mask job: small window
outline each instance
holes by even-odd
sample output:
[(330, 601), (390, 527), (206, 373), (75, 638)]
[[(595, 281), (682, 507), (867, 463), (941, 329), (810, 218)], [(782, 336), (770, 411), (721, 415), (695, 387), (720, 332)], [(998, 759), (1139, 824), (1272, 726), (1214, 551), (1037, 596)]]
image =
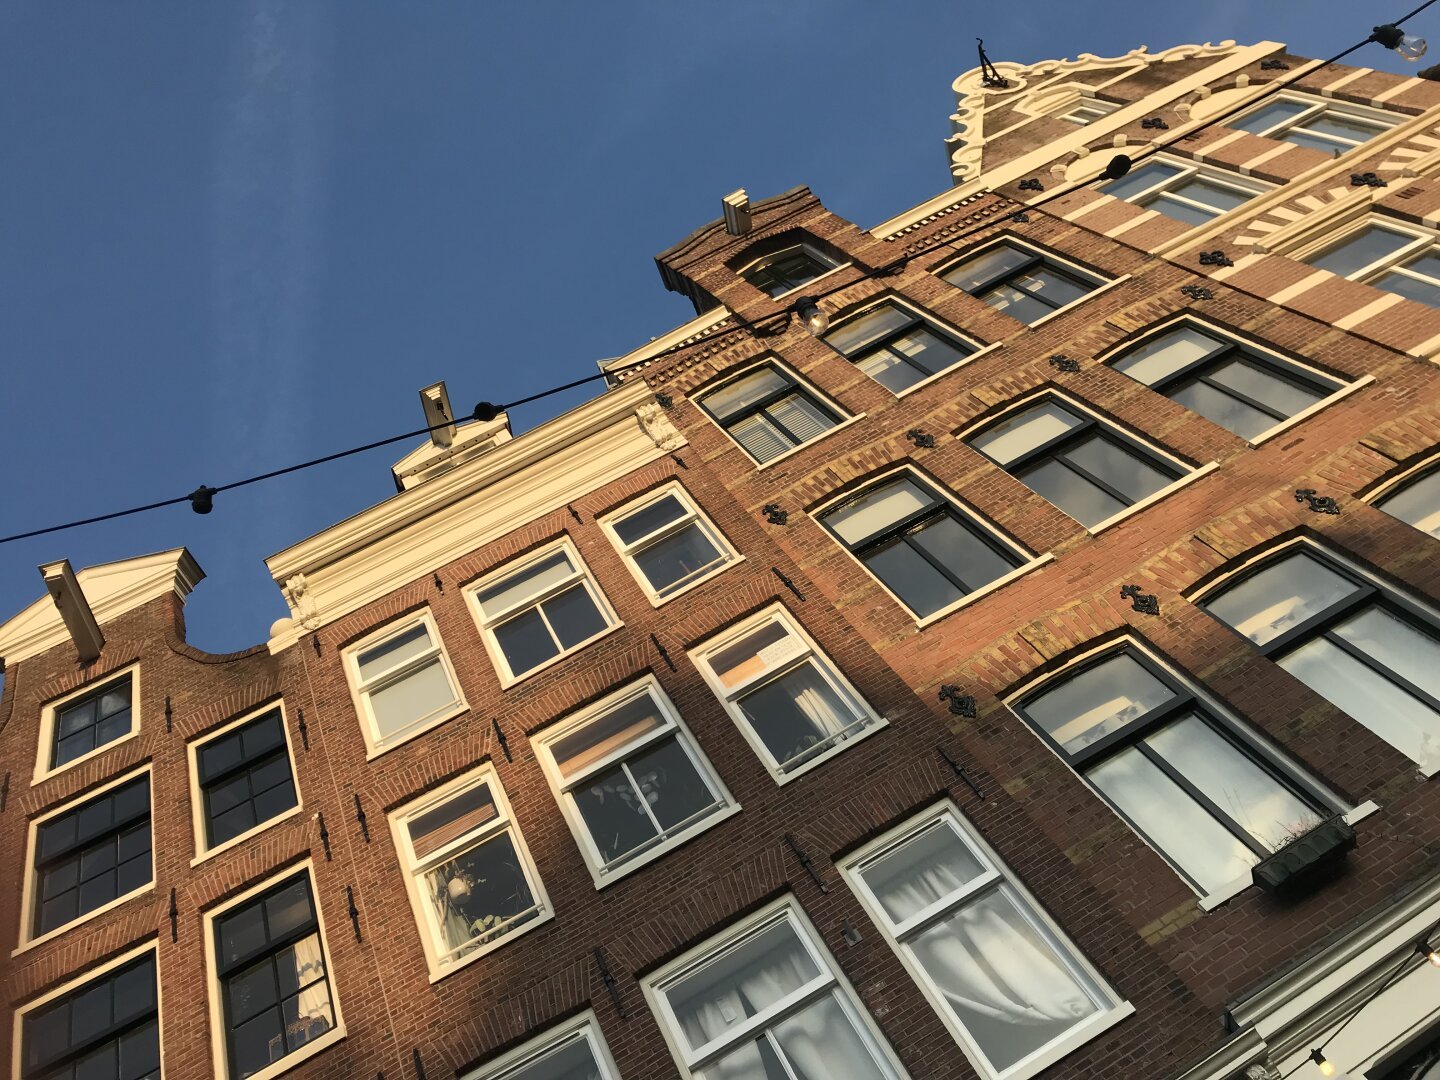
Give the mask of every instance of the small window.
[(57, 994), (20, 1011), (20, 1080), (159, 1080), (161, 1075), (156, 956), (153, 946), (136, 958), (123, 960), (100, 975), (67, 985)]
[(846, 748), (854, 740), (876, 730), (883, 722), (790, 619), (787, 612), (777, 606), (693, 653), (706, 679), (777, 780), (783, 782)]
[(841, 415), (773, 364), (766, 364), (704, 395), (698, 404), (761, 465), (816, 439), (840, 423)]
[(1137, 649), (1109, 652), (1062, 673), (1021, 699), (1015, 710), (1202, 893), (1217, 893), (1248, 874), (1254, 864), (1336, 812), (1321, 797), (1267, 755), (1238, 725), (1206, 704)]
[(1082, 98), (1080, 102), (1064, 113), (1060, 114), (1058, 118), (1079, 126), (1084, 126), (1094, 122), (1106, 116), (1115, 111), (1116, 105), (1090, 98)]
[(1183, 475), (1184, 471), (1092, 415), (1048, 397), (967, 438), (967, 443), (1079, 522), (1091, 528), (1161, 490)]
[(969, 593), (1009, 573), (1026, 559), (988, 530), (907, 473), (888, 478), (852, 496), (820, 516), (820, 522), (896, 596), (920, 619), (953, 605)]
[(1101, 283), (1090, 275), (1030, 248), (1004, 241), (949, 267), (940, 275), (945, 281), (982, 300), (992, 307), (1028, 325), (1036, 322), (1055, 311), (1081, 299)]
[(1254, 181), (1241, 181), (1220, 170), (1185, 162), (1151, 159), (1121, 178), (1104, 184), (1099, 190), (1114, 197), (1143, 206), (1190, 225), (1201, 225), (1241, 205), (1269, 188)]
[(466, 708), (431, 614), (424, 612), (385, 629), (346, 652), (346, 662), (371, 754), (390, 748), (457, 714)]
[(587, 569), (568, 540), (552, 546), (514, 566), (486, 576), (469, 591), (485, 639), (503, 682), (512, 682), (590, 643), (619, 623)]
[(93, 754), (136, 730), (133, 720), (134, 672), (128, 672), (123, 676), (46, 707), (43, 718), (43, 730), (47, 733), (44, 758), (49, 760), (39, 771), (37, 778)]
[(838, 264), (811, 246), (801, 243), (761, 258), (740, 271), (742, 277), (756, 288), (772, 297), (777, 297), (797, 288), (836, 268)]
[(535, 738), (549, 777), (597, 883), (608, 881), (676, 846), (720, 820), (734, 803), (658, 683), (651, 678), (610, 696)]
[(33, 884), (29, 938), (35, 939), (69, 925), (83, 916), (136, 893), (152, 882), (150, 777), (146, 772), (36, 822), (32, 843)]
[(1335, 105), (1329, 102), (1283, 97), (1266, 103), (1226, 124), (1232, 128), (1336, 155), (1356, 147), (1394, 126), (1395, 121)]
[(654, 604), (661, 603), (714, 576), (739, 559), (734, 549), (696, 505), (692, 497), (677, 483), (658, 489), (602, 520), (623, 558)]
[(1410, 478), (1401, 485), (1391, 490), (1375, 503), (1378, 508), (1440, 540), (1440, 468), (1432, 467), (1417, 476)]
[(974, 345), (958, 339), (897, 304), (886, 302), (847, 320), (825, 335), (825, 342), (852, 361), (859, 369), (896, 394), (957, 364), (977, 350)]
[(1342, 384), (1273, 355), (1247, 348), (1184, 323), (1150, 338), (1111, 363), (1114, 368), (1245, 439), (1253, 439), (1341, 389)]
[(281, 709), (277, 706), (256, 717), (231, 726), (195, 746), (193, 766), (200, 795), (202, 829), (199, 848), (204, 852), (222, 847), (298, 806), (290, 750)]
[(488, 1064), (463, 1074), (459, 1080), (619, 1080), (619, 1074), (593, 1012), (588, 1011), (575, 1019), (557, 1026)]
[(434, 979), (483, 954), (525, 927), (536, 925), (548, 914), (548, 905), (535, 868), (511, 815), (509, 805), (492, 768), (487, 766), (393, 814), (390, 820)]
[(1117, 997), (952, 805), (925, 813), (855, 854), (842, 868), (852, 887), (978, 1070), (986, 1078), (1028, 1076), (1050, 1065), (1129, 1012)]
[(324, 943), (308, 870), (302, 871), (208, 917), (213, 924), (211, 948), (222, 1021), (225, 1075), (231, 1080), (258, 1076), (271, 1077), (294, 1066), (294, 1056), (306, 1050), (312, 1053), (338, 1036), (339, 1022), (327, 950)]
[(1440, 628), (1433, 617), (1369, 577), (1308, 545), (1294, 545), (1246, 570), (1200, 601), (1206, 610), (1259, 647), (1262, 653), (1398, 750), (1426, 768), (1440, 768)]
[(645, 986), (683, 1076), (700, 1080), (735, 1077), (787, 1080), (792, 1077), (856, 1080), (900, 1080), (902, 1075), (849, 985), (841, 982), (835, 962), (792, 901), (772, 906), (738, 927), (716, 937), (648, 979)]
[(1379, 224), (1372, 221), (1324, 252), (1306, 260), (1310, 265), (1434, 307), (1440, 307), (1440, 247), (1432, 233), (1407, 230)]

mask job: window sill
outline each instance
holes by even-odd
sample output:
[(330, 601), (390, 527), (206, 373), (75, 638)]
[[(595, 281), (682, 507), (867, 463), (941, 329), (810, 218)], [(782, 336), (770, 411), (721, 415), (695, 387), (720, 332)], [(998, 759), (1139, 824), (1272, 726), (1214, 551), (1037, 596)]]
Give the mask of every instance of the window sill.
[[(312, 1042), (307, 1043), (293, 1053), (284, 1057), (249, 1076), (247, 1080), (272, 1080), (345, 1038), (346, 1031), (342, 1021), (333, 1029)], [(332, 999), (338, 1016), (338, 1004), (334, 992), (333, 979), (331, 983)], [(218, 1075), (232, 1077), (227, 1063)]]
[(205, 850), (196, 855), (188, 864), (192, 868), (249, 840), (269, 829), (300, 814), (304, 810), (303, 802), (299, 802), (296, 806), (214, 847)]
[(463, 958), (446, 965), (442, 968), (436, 966), (433, 960), (429, 962), (429, 982), (433, 985), (461, 970), (483, 957), (488, 955), (507, 944), (524, 936), (533, 930), (553, 920), (554, 916), (553, 910), (548, 910), (514, 932), (506, 934), (494, 939)]
[(922, 630), (998, 590), (1011, 582), (1040, 568), (1054, 560), (1054, 554), (1048, 552), (1037, 557), (966, 595), (948, 606), (916, 621), (917, 628)]
[[(817, 445), (837, 433), (866, 418), (867, 414), (862, 412), (848, 417), (816, 438), (793, 448), (762, 464), (756, 463), (756, 472), (764, 471), (784, 461), (797, 454)], [(747, 458), (754, 461), (753, 457), (741, 447)]]
[(1037, 1075), (1124, 1020), (1135, 1014), (1136, 1010), (1130, 1002), (1124, 1001), (1071, 1030), (1054, 1043), (1026, 1059), (1003, 1071), (977, 1070), (998, 1080), (1026, 1080)]
[(1096, 287), (1077, 299), (1063, 306), (1052, 311), (1031, 323), (1025, 324), (1031, 330), (1038, 328), (1102, 294), (1112, 290), (1131, 279), (1133, 275), (1125, 274), (1119, 277), (1099, 283)]
[(1375, 376), (1367, 374), (1344, 386), (1333, 393), (1249, 440), (1248, 445), (1256, 447), (1285, 432), (1312, 416), (1360, 389), (1375, 382)]
[(72, 769), (96, 758), (138, 737), (139, 733), (138, 726), (132, 726), (131, 731), (83, 755), (46, 772), (38, 772), (32, 777), (31, 786), (36, 786), (68, 772)]
[[(516, 676), (502, 673), (497, 664), (497, 674), (500, 678), (500, 689), (507, 690), (550, 668), (619, 630), (625, 626), (624, 621), (617, 621), (600, 632), (551, 658), (538, 666), (526, 670), (523, 674)], [(489, 635), (487, 635), (487, 645), (489, 642)]]
[(1213, 461), (1194, 469), (1165, 487), (1086, 530), (1093, 536), (1105, 531), (1214, 471), (1219, 468), (1219, 462)]
[(768, 767), (778, 786), (783, 786), (800, 778), (821, 765), (889, 726), (887, 717), (872, 717), (873, 722), (858, 733), (835, 744), (823, 753), (810, 760), (791, 772), (780, 772), (773, 764)]
[(789, 298), (801, 295), (805, 295), (806, 291), (811, 289), (819, 282), (853, 266), (853, 261), (848, 261), (840, 265), (836, 266), (800, 285), (768, 298), (776, 302), (779, 302)]
[(742, 808), (739, 803), (733, 803), (708, 817), (633, 860), (612, 871), (607, 872), (599, 871), (592, 863), (589, 867), (597, 892), (623, 879), (636, 871), (668, 854), (740, 812)]
[(148, 892), (153, 892), (155, 887), (153, 861), (151, 880), (144, 885), (132, 891), (88, 912), (65, 924), (24, 942), (11, 952), (12, 958), (72, 931), (90, 921)]
[(678, 590), (663, 597), (657, 597), (646, 583), (641, 581), (642, 587), (653, 607), (660, 608), (700, 586), (716, 578), (734, 566), (745, 561), (745, 556), (737, 554), (714, 571), (687, 584)]
[(894, 394), (895, 398), (899, 400), (924, 389), (947, 376), (1003, 348), (1005, 344), (1002, 340), (986, 345), (951, 365)]
[(449, 711), (442, 713), (437, 717), (379, 744), (373, 742), (368, 730), (364, 733), (367, 746), (366, 761), (371, 761), (469, 711), (468, 703), (462, 699)]

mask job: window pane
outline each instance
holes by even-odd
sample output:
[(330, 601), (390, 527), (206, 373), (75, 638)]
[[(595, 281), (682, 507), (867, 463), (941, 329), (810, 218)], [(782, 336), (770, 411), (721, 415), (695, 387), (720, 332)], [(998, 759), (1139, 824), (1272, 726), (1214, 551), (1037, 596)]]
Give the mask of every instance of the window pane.
[(743, 275), (750, 283), (773, 297), (814, 279), (832, 268), (831, 264), (822, 261), (806, 247), (800, 246), (779, 253), (745, 271)]
[(848, 356), (854, 354), (887, 334), (915, 321), (916, 316), (891, 304), (884, 304), (854, 319), (845, 322), (827, 334), (824, 339), (831, 347)]
[(928, 827), (864, 868), (860, 874), (893, 924), (901, 924), (938, 902), (963, 890), (967, 884), (988, 870), (949, 827), (942, 824)]
[(1093, 286), (1047, 266), (1015, 279), (1014, 283), (1028, 292), (1048, 301), (1051, 308), (1057, 308), (1078, 300), (1092, 290)]
[(1357, 233), (1319, 257), (1309, 260), (1311, 266), (1344, 276), (1348, 276), (1382, 259), (1387, 258), (1414, 241), (1413, 237), (1373, 225), (1367, 225)]
[(382, 740), (455, 705), (457, 699), (442, 661), (437, 657), (395, 681), (368, 694), (378, 734)]
[(429, 651), (432, 647), (427, 626), (421, 623), (371, 648), (362, 651), (357, 658), (359, 674), (362, 683), (367, 682), (379, 674), (397, 668)]
[(1140, 501), (1172, 482), (1172, 478), (1135, 452), (1108, 438), (1097, 434), (1089, 436), (1065, 451), (1063, 457), (1125, 496), (1132, 502)]
[(1263, 645), (1295, 626), (1358, 591), (1360, 587), (1303, 551), (1275, 560), (1203, 603), (1210, 612), (1258, 645)]
[(797, 766), (826, 743), (860, 719), (854, 710), (818, 671), (812, 663), (807, 662), (742, 697), (738, 704), (754, 730), (783, 770)]
[(1391, 272), (1371, 282), (1375, 287), (1398, 294), (1403, 297), (1423, 303), (1433, 307), (1440, 307), (1440, 286), (1402, 273)]
[(568, 780), (592, 765), (618, 752), (647, 735), (666, 726), (666, 719), (648, 692), (627, 701), (552, 744), (551, 749), (562, 779)]
[(534, 915), (536, 902), (509, 832), (502, 832), (425, 874), (423, 881), (436, 917), (442, 953), (457, 954), (510, 931)]
[(969, 293), (1002, 276), (1007, 276), (1035, 258), (1034, 253), (1003, 244), (961, 262), (944, 273), (943, 279)]
[(1311, 108), (1313, 104), (1287, 100), (1282, 100), (1270, 103), (1227, 124), (1233, 129), (1245, 131), (1258, 134), (1269, 130), (1284, 122), (1292, 119)]
[(687, 822), (709, 807), (716, 805), (717, 798), (675, 735), (655, 743), (627, 761), (630, 772), (651, 812), (665, 830), (669, 831)]
[(490, 618), (531, 600), (574, 575), (576, 569), (567, 553), (559, 550), (516, 574), (509, 575), (501, 581), (480, 591), (477, 598), (483, 613)]
[(758, 463), (762, 464), (792, 449), (795, 444), (789, 436), (763, 414), (756, 414), (739, 421), (729, 428), (729, 432)]
[(901, 537), (863, 554), (862, 560), (881, 581), (917, 616), (923, 618), (960, 599), (964, 592)]
[(901, 520), (936, 503), (935, 497), (908, 478), (900, 478), (877, 486), (823, 516), (824, 522), (848, 545), (853, 546)]
[(540, 615), (538, 609), (531, 609), (495, 628), (494, 634), (512, 674), (518, 676), (538, 666), (558, 654), (560, 650)]
[(1182, 170), (1179, 166), (1156, 162), (1152, 162), (1133, 170), (1125, 177), (1103, 184), (1100, 190), (1116, 198), (1128, 199), (1180, 174)]
[(489, 785), (482, 783), (454, 795), (440, 805), (411, 819), (406, 826), (417, 858), (423, 859), (444, 846), (498, 818), (499, 812)]
[(1041, 445), (1082, 425), (1081, 419), (1052, 401), (1028, 408), (1012, 418), (969, 438), (970, 445), (1003, 466)]
[(797, 392), (767, 406), (767, 412), (778, 423), (799, 443), (810, 441), (835, 425), (835, 421), (822, 409), (806, 397)]
[(1342, 142), (1363, 143), (1385, 129), (1386, 125), (1371, 123), (1329, 110), (1305, 121), (1301, 126), (1306, 131), (1321, 135), (1333, 136)]
[(1388, 513), (1435, 537), (1440, 539), (1440, 468), (1414, 481), (1377, 503), (1378, 507)]
[(748, 632), (737, 641), (709, 657), (708, 662), (724, 687), (731, 689), (807, 651), (807, 646), (778, 621), (771, 621)]
[(634, 561), (657, 594), (663, 596), (728, 561), (726, 557), (698, 524), (692, 522), (679, 531), (635, 553)]
[(1217, 211), (1176, 199), (1167, 194), (1162, 194), (1145, 203), (1146, 207), (1171, 218), (1193, 226), (1205, 224), (1217, 215)]
[(1242, 394), (1262, 406), (1285, 417), (1293, 416), (1321, 399), (1325, 394), (1311, 386), (1302, 384), (1298, 378), (1286, 378), (1259, 364), (1236, 357), (1213, 370), (1208, 376), (1211, 381)]
[(703, 403), (716, 417), (723, 420), (751, 404), (789, 385), (790, 381), (768, 365), (704, 396)]
[(798, 1080), (885, 1080), (886, 1076), (835, 995), (829, 994), (774, 1026), (773, 1031), (781, 1052)]
[(563, 649), (572, 648), (604, 630), (609, 623), (585, 585), (577, 585), (543, 602), (541, 606)]
[(887, 348), (903, 354), (910, 362), (928, 374), (936, 374), (957, 363), (973, 350), (956, 345), (925, 328), (917, 328), (901, 335), (888, 343)]
[(1040, 725), (1066, 752), (1075, 753), (1173, 699), (1174, 693), (1130, 654), (1121, 652), (1064, 679), (1053, 688), (1025, 701), (1022, 707), (1025, 714)]
[(612, 526), (623, 544), (628, 546), (685, 517), (689, 512), (676, 495), (668, 494), (649, 505), (616, 519)]
[(1017, 476), (1033, 490), (1083, 525), (1092, 526), (1109, 518), (1124, 509), (1127, 504), (1115, 498), (1059, 461), (1047, 460)]
[(996, 1070), (1004, 1070), (1064, 1034), (1073, 1025), (1098, 1011), (1091, 993), (1070, 972), (1052, 944), (1025, 919), (1005, 889), (997, 889), (970, 903), (917, 936), (911, 946), (915, 956), (948, 1005)]
[(1190, 364), (1222, 348), (1223, 343), (1189, 326), (1183, 326), (1151, 339), (1113, 363), (1115, 369), (1147, 385), (1153, 386)]
[(997, 310), (1027, 325), (1036, 321), (1053, 311), (1051, 306), (1038, 300), (1027, 291), (1010, 284), (1002, 284), (986, 292), (982, 297), (986, 303)]
[(1337, 635), (1431, 697), (1440, 699), (1440, 643), (1433, 635), (1422, 631), (1410, 622), (1383, 608), (1373, 604), (1335, 627)]
[(927, 373), (918, 369), (895, 354), (885, 349), (879, 349), (866, 356), (857, 359), (854, 364), (858, 369), (893, 393), (898, 394), (928, 377)]
[(1174, 195), (1186, 198), (1212, 208), (1218, 213), (1238, 207), (1253, 197), (1252, 193), (1239, 191), (1231, 187), (1200, 177), (1190, 177), (1169, 189)]
[(605, 1080), (586, 1039), (577, 1038), (552, 1052), (514, 1072), (506, 1072), (503, 1080)]
[(642, 797), (621, 767), (615, 766), (591, 777), (572, 792), (575, 804), (604, 864), (612, 863), (627, 853), (648, 843), (660, 834), (658, 829), (641, 805)]
[(702, 1080), (791, 1080), (791, 1075), (767, 1036), (762, 1034), (759, 1038), (720, 1058), (711, 1066), (696, 1074)]
[(131, 682), (127, 676), (119, 682), (78, 702), (57, 710), (55, 719), (54, 744), (49, 767), (56, 768), (120, 737), (131, 730)]
[(1245, 439), (1252, 439), (1275, 426), (1278, 421), (1276, 417), (1250, 405), (1229, 393), (1205, 382), (1192, 381), (1176, 387), (1166, 395), (1182, 406)]
[(955, 517), (945, 513), (928, 521), (909, 533), (909, 540), (923, 550), (962, 582), (967, 591), (972, 591), (1008, 573), (1016, 564), (1016, 560), (1004, 557)]

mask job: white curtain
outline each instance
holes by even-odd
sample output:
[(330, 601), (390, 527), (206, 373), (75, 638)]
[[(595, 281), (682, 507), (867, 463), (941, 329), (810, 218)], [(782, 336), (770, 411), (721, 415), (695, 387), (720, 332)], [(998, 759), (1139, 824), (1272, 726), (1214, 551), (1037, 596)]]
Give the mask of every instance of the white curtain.
[(814, 978), (817, 970), (798, 940), (790, 933), (788, 943), (772, 932), (754, 942), (767, 947), (754, 950), (753, 958), (728, 978), (723, 978), (675, 1008), (690, 1046), (698, 1048), (754, 1015), (762, 1009), (786, 997)]

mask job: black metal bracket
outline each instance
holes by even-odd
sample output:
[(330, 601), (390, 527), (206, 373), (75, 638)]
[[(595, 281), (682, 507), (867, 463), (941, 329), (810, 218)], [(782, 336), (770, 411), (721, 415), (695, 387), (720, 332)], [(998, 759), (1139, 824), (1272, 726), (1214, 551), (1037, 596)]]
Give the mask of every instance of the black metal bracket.
[(297, 725), (301, 736), (303, 748), (308, 752), (309, 748), (308, 731), (304, 718), (303, 708), (297, 708)]
[(767, 521), (772, 524), (783, 526), (787, 524), (788, 520), (788, 512), (775, 503), (768, 503), (761, 507), (762, 513)]
[(1208, 287), (1192, 284), (1187, 284), (1180, 287), (1180, 292), (1184, 295), (1194, 300), (1209, 300), (1214, 299), (1214, 294)]
[(965, 770), (942, 746), (937, 746), (937, 751), (939, 755), (957, 777), (964, 782), (977, 798), (984, 800), (985, 796)]
[(1350, 177), (1350, 183), (1352, 187), (1363, 187), (1378, 188), (1387, 187), (1388, 183), (1373, 172), (1366, 172), (1362, 173), (1352, 173)]
[(1080, 369), (1079, 361), (1058, 354), (1050, 356), (1049, 361), (1050, 365), (1059, 371), (1069, 373), (1078, 373)]
[(785, 833), (783, 839), (787, 845), (795, 855), (804, 870), (821, 892), (828, 893), (828, 888), (816, 869), (807, 853), (800, 846), (792, 833)]
[(947, 684), (940, 687), (937, 700), (949, 702), (949, 710), (952, 714), (972, 719), (977, 716), (976, 702), (974, 696), (963, 694), (959, 686)]
[(170, 923), (172, 943), (178, 941), (178, 919), (177, 896), (176, 890), (173, 886), (170, 891), (168, 913)]
[(513, 761), (512, 753), (509, 746), (507, 738), (504, 731), (498, 722), (498, 718), (492, 717), (492, 729), (497, 741), (498, 742), (507, 762)]
[(165, 729), (168, 734), (172, 731), (172, 709), (171, 696), (167, 694), (165, 698), (164, 710), (165, 722)]
[(1126, 584), (1119, 589), (1120, 598), (1132, 600), (1132, 609), (1138, 612), (1151, 615), (1159, 615), (1160, 611), (1158, 599), (1155, 595), (1142, 592), (1140, 586), (1132, 584)]
[(680, 457), (678, 453), (671, 453), (670, 456), (673, 461), (683, 470), (688, 470), (688, 466), (684, 459)]
[(1327, 496), (1319, 496), (1314, 489), (1298, 489), (1294, 491), (1295, 502), (1305, 502), (1312, 512), (1334, 515), (1338, 515), (1340, 511), (1339, 505), (1333, 497)]
[(616, 979), (610, 969), (602, 948), (595, 947), (593, 953), (598, 973), (617, 1013), (622, 1018), (626, 1018), (626, 1012)]
[(1261, 70), (1289, 70), (1289, 65), (1280, 59), (1270, 58), (1262, 61), (1260, 65)]
[(676, 666), (664, 644), (661, 642), (656, 633), (651, 632), (650, 636), (651, 640), (657, 651), (672, 672), (677, 670)]
[(672, 396), (665, 392), (655, 392), (655, 398), (658, 404), (663, 408), (667, 410), (673, 408), (674, 402)]
[(572, 504), (567, 504), (567, 509), (574, 521), (578, 523), (583, 523), (583, 519), (579, 512), (575, 510)]
[(370, 843), (370, 837), (367, 817), (362, 805), (360, 794), (355, 792), (353, 796), (355, 808), (356, 819), (360, 827), (362, 834), (365, 843)]
[(315, 818), (318, 823), (319, 835), (322, 845), (324, 854), (326, 861), (332, 861), (332, 855), (330, 841), (330, 837), (322, 812), (317, 811)]
[(1165, 130), (1169, 128), (1168, 124), (1162, 117), (1142, 118), (1141, 125), (1141, 129), (1154, 129)]
[(1037, 178), (1024, 178), (1019, 182), (1018, 189), (1022, 191), (1043, 191), (1044, 187), (1041, 181)]
[(347, 884), (346, 889), (348, 914), (351, 920), (355, 939), (358, 944), (362, 941), (362, 936), (359, 921), (359, 912), (354, 900), (353, 887)]
[(1232, 267), (1235, 263), (1221, 250), (1213, 250), (1211, 251), (1202, 251), (1199, 256), (1199, 263), (1204, 266), (1211, 266)]
[(802, 602), (806, 601), (806, 596), (787, 575), (777, 568), (772, 567), (772, 571), (782, 584), (794, 594), (798, 600)]
[(1010, 83), (998, 71), (985, 53), (983, 39), (976, 37), (982, 77), (981, 82), (982, 87), (1001, 89), (1009, 87)]
[(437, 570), (432, 575), (433, 582), (436, 588), (440, 593), (444, 594), (444, 586)]
[(3, 813), (7, 802), (10, 783), (10, 772), (8, 771), (4, 774), (3, 781), (0, 781), (0, 813)]
[(935, 437), (917, 428), (912, 428), (906, 432), (906, 437), (918, 448), (934, 448), (936, 444)]
[(317, 657), (321, 655), (322, 648), (317, 633), (311, 637), (313, 649)]
[(414, 1066), (417, 1080), (427, 1080), (420, 1052), (417, 1047), (412, 1050)]
[(1028, 223), (1030, 219), (1028, 214), (1024, 211), (1016, 211), (1009, 214), (1009, 219), (1018, 223)]

